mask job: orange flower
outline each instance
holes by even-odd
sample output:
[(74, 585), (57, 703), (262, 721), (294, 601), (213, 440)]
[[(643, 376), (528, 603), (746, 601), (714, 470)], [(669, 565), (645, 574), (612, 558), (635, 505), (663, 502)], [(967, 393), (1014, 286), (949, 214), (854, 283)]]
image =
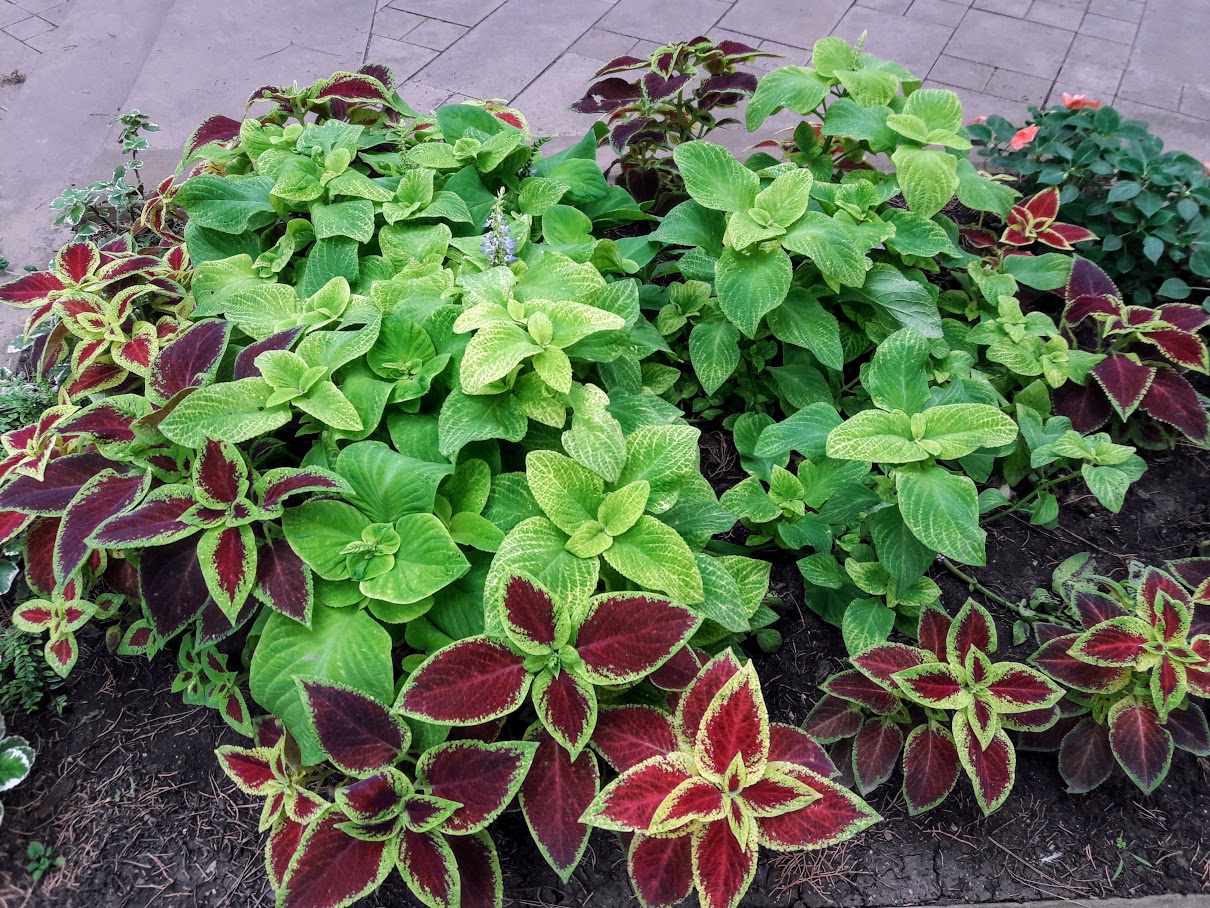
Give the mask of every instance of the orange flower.
[(1073, 95), (1063, 91), (1062, 97), (1065, 107), (1071, 110), (1077, 110), (1085, 108), (1097, 109), (1102, 106), (1102, 102), (1088, 99), (1085, 95), (1079, 94)]
[(987, 120), (987, 116), (983, 115), (984, 116), (977, 116), (972, 118), (968, 121), (968, 125), (984, 124)]
[(1039, 130), (1039, 126), (1033, 125), (1021, 129), (1014, 135), (1008, 146), (1013, 150), (1021, 150), (1033, 140)]

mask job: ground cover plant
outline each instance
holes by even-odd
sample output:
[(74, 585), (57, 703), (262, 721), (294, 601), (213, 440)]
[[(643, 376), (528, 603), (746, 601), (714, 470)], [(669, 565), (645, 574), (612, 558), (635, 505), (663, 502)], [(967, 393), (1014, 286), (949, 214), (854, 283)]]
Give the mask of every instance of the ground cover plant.
[[(614, 61), (612, 69), (646, 69), (628, 109), (617, 107), (613, 131), (661, 117), (660, 134), (613, 145), (622, 157), (622, 186), (607, 181), (596, 148), (611, 132), (596, 123), (579, 144), (546, 155), (521, 113), (492, 104), (451, 104), (425, 116), (409, 108), (386, 68), (371, 66), (305, 87), (258, 88), (243, 121), (215, 116), (192, 135), (175, 179), (163, 182), (128, 231), (73, 241), (48, 268), (0, 285), (0, 299), (27, 308), (32, 378), (56, 386), (54, 401), (2, 437), (0, 530), (20, 542), (27, 590), (13, 610), (13, 625), (37, 637), (48, 666), (65, 677), (91, 623), (119, 654), (172, 660), (183, 701), (210, 706), (247, 742), (220, 748), (221, 768), (262, 807), (267, 874), (280, 906), (348, 906), (375, 891), (393, 874), (425, 905), (491, 905), (504, 901), (502, 868), (490, 829), (516, 801), (537, 851), (564, 882), (581, 862), (594, 828), (623, 833), (629, 874), (645, 904), (739, 905), (764, 849), (822, 849), (858, 834), (879, 819), (863, 798), (891, 777), (901, 756), (907, 809), (937, 806), (965, 773), (989, 814), (1005, 802), (1015, 782), (1016, 752), (1095, 723), (1110, 752), (1149, 791), (1163, 777), (1152, 756), (1165, 734), (1201, 754), (1205, 598), (1201, 561), (1183, 561), (1169, 575), (1145, 574), (1127, 614), (1106, 618), (1118, 649), (1089, 655), (1097, 625), (1057, 621), (1058, 610), (1015, 610), (1035, 623), (1042, 650), (1028, 661), (999, 643), (995, 617), (970, 601), (951, 616), (938, 581), (987, 562), (988, 526), (1014, 512), (1041, 528), (1061, 521), (1060, 494), (1081, 485), (1115, 513), (1147, 466), (1132, 444), (1174, 444), (1178, 435), (1141, 423), (1142, 412), (1205, 445), (1205, 406), (1153, 393), (1206, 368), (1201, 309), (1135, 306), (1080, 252), (1096, 242), (1054, 192), (1023, 195), (968, 162), (970, 134), (952, 94), (832, 37), (817, 43), (811, 64), (729, 82), (723, 98), (652, 89), (701, 67), (713, 80), (759, 52), (730, 42), (663, 47), (651, 61)], [(807, 606), (838, 630), (851, 667), (833, 675), (803, 729), (771, 720), (752, 657), (777, 646), (773, 562), (796, 564)], [(792, 136), (745, 159), (695, 137), (718, 123), (701, 113), (751, 94), (746, 123), (786, 110), (805, 119)], [(746, 475), (718, 493), (701, 470), (702, 426), (722, 426)], [(1070, 401), (1101, 393), (1106, 416), (1094, 424)], [(1073, 676), (1113, 673), (1113, 683), (1075, 686)], [(1122, 380), (1148, 372), (1127, 400)]]

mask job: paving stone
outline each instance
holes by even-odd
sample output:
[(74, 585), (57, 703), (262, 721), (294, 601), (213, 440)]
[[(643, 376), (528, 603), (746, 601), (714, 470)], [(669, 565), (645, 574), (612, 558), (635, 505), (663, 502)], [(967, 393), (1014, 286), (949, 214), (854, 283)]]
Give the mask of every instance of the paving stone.
[(0, 30), (0, 75), (6, 75), (15, 71), (20, 72), (28, 76), (31, 69), (38, 60), (40, 53), (18, 39)]
[(64, 38), (62, 29), (55, 27), (48, 31), (26, 40), (26, 44), (42, 54), (60, 50), (68, 39)]
[(1197, 117), (1203, 120), (1210, 120), (1210, 92), (1187, 85), (1182, 92), (1180, 103), (1180, 112), (1186, 114)]
[(953, 34), (953, 28), (919, 20), (897, 16), (861, 7), (852, 7), (833, 32), (851, 43), (856, 41), (863, 32), (868, 33), (864, 50), (878, 57), (897, 62), (916, 75), (921, 76), (930, 71)]
[(636, 42), (632, 36), (622, 35), (595, 27), (590, 29), (571, 46), (570, 50), (583, 56), (607, 62), (619, 56), (627, 54)]
[(1084, 60), (1069, 60), (1065, 62), (1055, 83), (1057, 89), (1074, 94), (1081, 93), (1095, 99), (1107, 101), (1117, 95), (1122, 78), (1122, 68), (1105, 65)]
[(618, 33), (655, 41), (662, 44), (673, 40), (688, 39), (706, 34), (728, 10), (728, 4), (715, 0), (621, 0), (597, 23), (599, 27)]
[(438, 50), (445, 50), (466, 33), (469, 29), (463, 26), (434, 19), (427, 19), (407, 33), (407, 42)]
[(956, 27), (965, 15), (968, 7), (948, 0), (915, 0), (907, 13), (908, 17), (920, 19), (942, 25)]
[(503, 4), (506, 0), (392, 0), (391, 7), (420, 15), (427, 18), (434, 18), (466, 26), (475, 26), (486, 18)]
[(930, 79), (976, 91), (982, 91), (985, 87), (995, 71), (995, 67), (942, 54), (928, 75)]
[(432, 86), (414, 80), (402, 83), (398, 90), (403, 100), (420, 113), (428, 113), (447, 102), (451, 94), (448, 90)]
[(633, 56), (646, 59), (650, 57), (660, 46), (657, 42), (641, 40), (636, 42), (628, 53)]
[(437, 56), (437, 52), (429, 48), (390, 38), (383, 35), (372, 35), (366, 53), (366, 61), (384, 64), (390, 66), (398, 80), (406, 80)]
[(408, 33), (426, 20), (421, 16), (389, 7), (377, 11), (373, 21), (372, 34), (382, 36), (396, 40), (403, 40)]
[(55, 28), (53, 24), (37, 16), (31, 16), (4, 29), (8, 34), (20, 40), (24, 41), (49, 31)]
[(1044, 103), (1053, 85), (1053, 80), (1004, 69), (998, 69), (983, 90), (987, 94), (1008, 100), (1021, 101), (1031, 104), (1040, 105)]
[(480, 24), (425, 67), (419, 77), (421, 81), (477, 97), (514, 97), (561, 55), (580, 36), (596, 23), (610, 7), (599, 0), (580, 0), (572, 4), (560, 0), (508, 0)]
[(766, 71), (789, 65), (809, 65), (810, 51), (806, 49), (771, 41), (765, 41), (760, 44), (760, 50), (781, 55), (780, 57), (766, 58), (759, 58), (751, 64), (752, 68)]
[(739, 0), (719, 23), (725, 27), (771, 40), (802, 47), (811, 47), (817, 39), (829, 35), (851, 6), (850, 0), (754, 0)]
[(1011, 59), (1015, 67), (1043, 77), (1053, 78), (1058, 72), (1072, 42), (1073, 32), (971, 8), (946, 47), (946, 54), (992, 65), (999, 65)]
[(0, 0), (0, 30), (5, 28), (30, 17), (31, 14), (14, 3), (8, 2), (8, 0)]
[(1018, 18), (1024, 18), (1029, 10), (1032, 0), (974, 0), (973, 8), (985, 10), (1007, 16)]
[(1164, 139), (1166, 149), (1187, 152), (1200, 160), (1210, 158), (1210, 135), (1208, 135), (1205, 121), (1176, 112), (1166, 110), (1128, 99), (1119, 99), (1113, 104), (1125, 117), (1147, 121), (1152, 131)]
[(1085, 16), (1079, 30), (1081, 33), (1128, 45), (1133, 43), (1137, 29), (1135, 24), (1089, 12)]
[(39, 15), (44, 19), (51, 22), (57, 26), (62, 26), (74, 8), (72, 2), (62, 2), (57, 5), (43, 11)]
[(1124, 71), (1118, 91), (1119, 96), (1130, 100), (1173, 111), (1179, 110), (1182, 88), (1188, 83), (1190, 74), (1156, 66), (1154, 61), (1136, 58), (1138, 62), (1132, 62)]
[(1085, 11), (1079, 7), (1067, 6), (1046, 0), (1035, 0), (1025, 18), (1039, 23), (1074, 31), (1078, 30), (1084, 17)]
[(1210, 89), (1210, 69), (1206, 65), (1207, 36), (1210, 36), (1210, 3), (1200, 2), (1167, 3), (1162, 0), (1149, 0), (1147, 11), (1138, 28), (1131, 58), (1132, 67), (1136, 65), (1153, 68), (1168, 74), (1181, 73), (1185, 82)]
[(1092, 0), (1089, 11), (1100, 15), (1137, 23), (1142, 19), (1146, 4), (1135, 0)]
[(572, 53), (565, 53), (519, 95), (512, 100), (512, 104), (524, 113), (535, 135), (566, 136), (582, 137), (594, 123), (594, 117), (569, 110), (570, 105), (580, 98), (601, 61)]
[(57, 5), (63, 0), (15, 0), (16, 4), (32, 14), (39, 14), (45, 10)]
[(1131, 47), (1089, 35), (1076, 34), (1067, 53), (1067, 60), (1088, 61), (1110, 66), (1125, 67), (1131, 55)]
[(857, 0), (856, 5), (900, 15), (906, 13), (913, 0)]

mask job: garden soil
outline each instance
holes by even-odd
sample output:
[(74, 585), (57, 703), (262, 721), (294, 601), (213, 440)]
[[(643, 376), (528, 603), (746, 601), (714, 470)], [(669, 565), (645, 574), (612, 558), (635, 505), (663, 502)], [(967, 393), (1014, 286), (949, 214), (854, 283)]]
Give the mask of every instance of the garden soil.
[[(150, 664), (110, 656), (95, 630), (82, 640), (83, 654), (65, 689), (68, 704), (61, 717), (12, 717), (9, 731), (30, 737), (39, 751), (32, 778), (5, 797), (7, 815), (0, 833), (0, 904), (6, 908), (256, 908), (273, 905), (264, 874), (257, 824), (259, 806), (236, 790), (218, 769), (211, 751), (220, 744), (241, 741), (212, 711), (183, 707), (169, 689), (175, 666), (163, 655)], [(898, 792), (899, 774), (869, 798), (887, 820), (850, 842), (818, 853), (765, 855), (744, 906), (886, 906), (1210, 892), (1210, 761), (1178, 752), (1168, 779), (1151, 797), (1144, 796), (1120, 774), (1088, 796), (1066, 795), (1051, 754), (1021, 753), (1015, 791), (1003, 809), (983, 819), (965, 780), (944, 805), (920, 817), (908, 818)], [(1108, 514), (1082, 489), (1062, 495), (1063, 527), (1047, 531), (1010, 518), (993, 525), (987, 568), (970, 571), (983, 585), (1009, 600), (1025, 599), (1068, 555), (1090, 550), (1103, 572), (1123, 576), (1132, 557), (1152, 563), (1190, 555), (1210, 536), (1210, 452), (1183, 445), (1173, 452), (1149, 455), (1149, 472), (1131, 489), (1121, 514)], [(505, 871), (506, 904), (608, 908), (637, 905), (626, 880), (624, 854), (612, 834), (595, 832), (583, 864), (565, 886), (541, 860), (518, 813), (510, 812), (493, 829)], [(792, 558), (774, 559), (773, 588), (783, 601), (781, 651), (755, 656), (773, 718), (800, 724), (819, 695), (817, 685), (843, 663), (839, 634), (823, 625), (802, 602), (802, 586)], [(707, 433), (703, 468), (720, 489), (741, 478), (723, 433)], [(24, 850), (31, 839), (41, 841), (66, 860), (35, 886), (24, 868)], [(417, 905), (395, 874), (380, 892), (363, 902), (369, 908)], [(965, 584), (940, 571), (936, 574), (951, 612), (970, 594)], [(993, 605), (1006, 641), (1012, 616)]]

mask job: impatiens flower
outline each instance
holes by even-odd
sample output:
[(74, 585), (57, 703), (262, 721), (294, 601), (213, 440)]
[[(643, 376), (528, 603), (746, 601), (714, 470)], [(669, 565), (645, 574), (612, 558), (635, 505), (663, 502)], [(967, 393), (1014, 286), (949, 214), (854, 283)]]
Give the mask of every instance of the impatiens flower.
[(1009, 146), (1012, 150), (1021, 150), (1034, 139), (1039, 130), (1037, 125), (1025, 127), (1018, 131), (1010, 141)]
[(968, 125), (972, 125), (985, 124), (987, 121), (987, 115), (982, 115), (971, 118), (968, 122)]
[(1073, 225), (1057, 222), (1060, 200), (1058, 187), (1051, 187), (1013, 206), (1007, 220), (1007, 226), (1001, 238), (1001, 242), (1011, 246), (1022, 247), (1038, 242), (1068, 252), (1073, 248), (1072, 244), (1096, 239), (1096, 235), (1087, 229)]
[(1102, 105), (1102, 101), (1089, 99), (1084, 94), (1071, 94), (1063, 92), (1062, 97), (1064, 106), (1070, 110), (1077, 110), (1086, 108), (1095, 109), (1099, 109)]
[(849, 838), (880, 819), (868, 805), (826, 776), (833, 770), (819, 746), (798, 729), (770, 724), (755, 669), (750, 663), (742, 668), (728, 650), (707, 665), (681, 699), (675, 719), (648, 707), (625, 707), (627, 734), (612, 734), (608, 725), (598, 747), (609, 762), (624, 771), (596, 799), (582, 820), (599, 828), (634, 833), (627, 864), (642, 904), (673, 905), (697, 888), (702, 908), (736, 908), (755, 876), (760, 845), (779, 851), (817, 849)]

